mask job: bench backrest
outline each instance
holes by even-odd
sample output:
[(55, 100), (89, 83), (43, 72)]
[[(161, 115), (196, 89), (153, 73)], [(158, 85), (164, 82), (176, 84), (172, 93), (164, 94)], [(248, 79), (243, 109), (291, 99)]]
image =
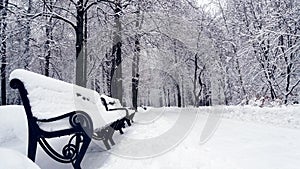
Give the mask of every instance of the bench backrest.
[(118, 99), (115, 99), (102, 94), (100, 97), (101, 99), (101, 101), (107, 111), (110, 109), (121, 108), (123, 107)]
[(28, 94), (27, 96), (30, 103), (32, 114), (39, 119), (46, 119), (59, 116), (73, 111), (83, 111), (89, 114), (93, 121), (94, 128), (101, 127), (116, 120), (117, 119), (122, 117), (118, 114), (107, 112), (105, 108), (101, 102), (100, 95), (95, 91), (72, 84), (51, 78), (35, 73), (28, 71), (20, 69), (15, 69), (10, 75), (10, 80), (16, 79), (21, 81), (26, 89)]

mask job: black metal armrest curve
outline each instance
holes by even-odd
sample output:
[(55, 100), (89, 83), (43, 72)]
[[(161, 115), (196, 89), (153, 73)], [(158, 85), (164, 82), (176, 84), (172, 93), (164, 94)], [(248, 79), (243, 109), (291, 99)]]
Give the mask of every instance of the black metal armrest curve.
[(62, 119), (67, 118), (75, 114), (77, 112), (72, 112), (59, 116), (47, 119), (37, 119), (37, 122), (52, 122), (57, 121)]

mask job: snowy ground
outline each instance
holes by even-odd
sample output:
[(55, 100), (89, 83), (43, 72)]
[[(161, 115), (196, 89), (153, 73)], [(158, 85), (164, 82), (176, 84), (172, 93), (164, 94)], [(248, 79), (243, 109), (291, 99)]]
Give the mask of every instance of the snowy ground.
[[(117, 144), (113, 147), (111, 151), (102, 151), (102, 142), (93, 142), (88, 151), (82, 163), (83, 169), (112, 169), (127, 168), (138, 169), (142, 168), (151, 169), (182, 169), (287, 169), (294, 169), (299, 168), (300, 164), (300, 106), (295, 106), (267, 108), (254, 107), (248, 106), (244, 107), (236, 106), (223, 107), (216, 112), (211, 108), (206, 107), (197, 109), (193, 108), (187, 108), (183, 109), (175, 108), (152, 108), (147, 111), (141, 112), (136, 115), (135, 123), (132, 127), (126, 128), (124, 135), (115, 134), (115, 140)], [(26, 120), (21, 107), (14, 106), (12, 107), (0, 107), (0, 116), (1, 120), (0, 133), (0, 147), (16, 150), (26, 155)], [(39, 167), (43, 169), (62, 168), (73, 168), (69, 165), (60, 164), (52, 160), (43, 152), (39, 150), (37, 156), (37, 163)], [(212, 128), (209, 139), (204, 143), (199, 140), (206, 128)], [(5, 154), (0, 154), (0, 161)], [(213, 118), (211, 114), (216, 114)]]

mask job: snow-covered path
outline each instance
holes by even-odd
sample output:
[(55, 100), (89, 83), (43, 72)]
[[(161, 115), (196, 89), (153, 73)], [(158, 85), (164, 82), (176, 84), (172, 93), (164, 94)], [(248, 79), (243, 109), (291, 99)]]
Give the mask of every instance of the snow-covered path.
[[(125, 129), (125, 135), (114, 134), (114, 137), (117, 144), (113, 146), (111, 151), (103, 151), (101, 142), (93, 142), (88, 151), (82, 163), (83, 169), (118, 169), (122, 168), (141, 169), (219, 169), (298, 169), (300, 165), (300, 130), (296, 129), (277, 127), (272, 125), (221, 118), (216, 131), (210, 139), (205, 144), (200, 144), (200, 137), (204, 127), (208, 118), (207, 113), (203, 113), (203, 109), (189, 109), (167, 108), (153, 109), (137, 114), (134, 125)], [(39, 151), (37, 157), (37, 164), (43, 169), (62, 168), (71, 169), (70, 164), (66, 165), (57, 163), (50, 158), (43, 152)], [(23, 152), (24, 150), (20, 148), (20, 139), (18, 139), (18, 146), (11, 146), (11, 148)], [(7, 148), (14, 143), (3, 143), (0, 147), (4, 145)], [(23, 142), (23, 148), (27, 144)]]
[[(191, 131), (183, 141), (171, 150), (161, 155), (142, 159), (126, 158), (118, 156), (118, 151), (114, 151), (110, 155), (106, 152), (97, 157), (96, 153), (90, 154), (86, 157), (92, 160), (86, 160), (83, 164), (89, 168), (95, 168), (99, 164), (92, 165), (94, 160), (97, 164), (98, 160), (105, 159), (100, 166), (105, 169), (134, 168), (142, 168), (151, 169), (155, 168), (168, 169), (240, 169), (295, 169), (299, 167), (300, 163), (300, 130), (283, 128), (265, 125), (260, 125), (253, 123), (236, 121), (234, 120), (222, 119), (216, 131), (211, 139), (204, 144), (200, 144), (200, 135), (206, 121), (207, 117), (203, 115), (198, 118)], [(161, 119), (157, 119), (152, 128), (137, 125), (127, 130), (127, 138), (137, 132), (146, 135), (153, 133), (153, 130), (158, 130), (161, 125), (160, 120), (163, 121), (165, 115), (169, 117), (168, 112), (162, 115)], [(185, 111), (186, 117), (192, 116), (193, 111)], [(125, 142), (126, 138), (122, 138), (121, 144)], [(144, 150), (143, 146), (139, 146), (140, 151)], [(172, 124), (173, 120), (171, 118), (169, 124)], [(117, 149), (122, 145), (119, 145), (114, 148)], [(172, 113), (177, 112), (173, 110)]]

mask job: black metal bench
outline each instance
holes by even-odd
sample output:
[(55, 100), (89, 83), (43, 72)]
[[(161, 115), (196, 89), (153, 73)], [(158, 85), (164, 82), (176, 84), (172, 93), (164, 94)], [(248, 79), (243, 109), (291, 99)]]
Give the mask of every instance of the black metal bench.
[[(28, 149), (27, 156), (34, 162), (35, 160), (38, 142), (41, 147), (50, 157), (59, 162), (64, 163), (71, 163), (75, 169), (81, 169), (80, 165), (83, 158), (92, 139), (98, 140), (102, 140), (107, 150), (110, 149), (109, 141), (112, 145), (116, 145), (112, 138), (115, 130), (119, 130), (121, 132), (125, 126), (124, 119), (128, 117), (128, 112), (122, 116), (110, 117), (107, 123), (104, 118), (104, 114), (106, 110), (107, 106), (101, 104), (100, 97), (97, 92), (68, 83), (57, 80), (24, 70), (17, 69), (11, 73), (10, 80), (10, 86), (14, 89), (18, 89), (24, 106), (28, 122)], [(68, 143), (61, 148), (60, 152), (53, 148), (48, 139), (61, 137), (62, 136), (68, 136)], [(115, 114), (106, 114), (107, 118)]]

